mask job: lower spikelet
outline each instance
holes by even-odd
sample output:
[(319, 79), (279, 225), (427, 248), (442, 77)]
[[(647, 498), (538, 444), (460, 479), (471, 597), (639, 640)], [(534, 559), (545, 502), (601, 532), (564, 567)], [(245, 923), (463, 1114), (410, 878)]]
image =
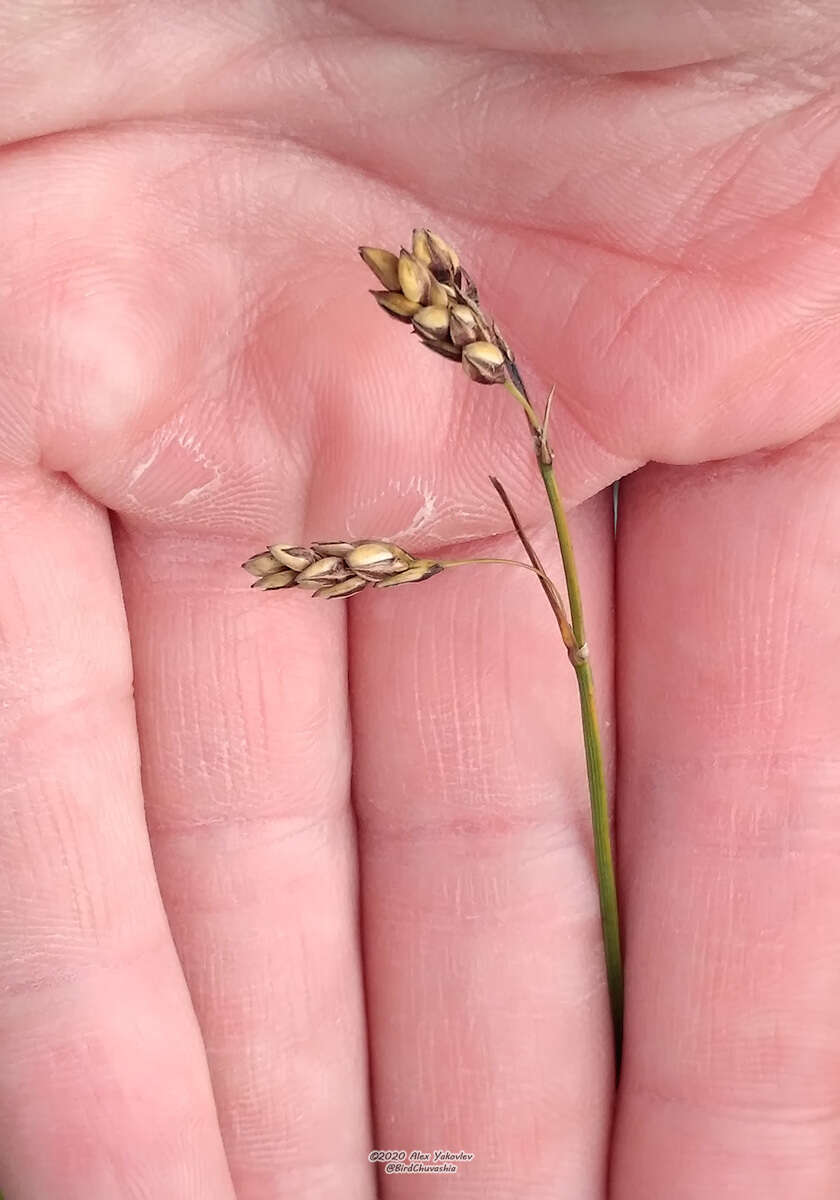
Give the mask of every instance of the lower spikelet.
[(242, 564), (244, 569), (257, 578), (251, 586), (260, 590), (280, 590), (295, 587), (311, 591), (316, 596), (327, 598), (347, 597), (363, 590), (368, 586), (387, 587), (403, 583), (422, 582), (443, 570), (443, 564), (434, 560), (416, 558), (393, 543), (375, 540), (362, 540), (353, 542), (315, 543), (307, 547), (282, 544), (271, 545)]

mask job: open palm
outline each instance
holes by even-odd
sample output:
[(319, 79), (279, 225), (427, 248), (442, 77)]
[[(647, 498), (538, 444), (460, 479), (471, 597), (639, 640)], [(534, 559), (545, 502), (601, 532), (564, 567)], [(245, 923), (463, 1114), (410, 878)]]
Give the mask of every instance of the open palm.
[[(0, 729), (5, 749), (0, 812), (0, 1183), (8, 1200), (161, 1198), (549, 1197), (601, 1200), (832, 1198), (840, 1185), (840, 880), (838, 876), (840, 457), (840, 105), (837, 5), (612, 5), (369, 0), (178, 5), (0, 6), (0, 554)], [(414, 551), (519, 553), (486, 474), (501, 475), (553, 570), (557, 567), (522, 416), (502, 389), (472, 386), (455, 365), (425, 353), (374, 307), (355, 243), (396, 245), (427, 224), (456, 244), (537, 394), (558, 383), (552, 426), (558, 475), (573, 511), (604, 730), (614, 766), (627, 975), (626, 1055), (615, 1112), (608, 1013), (575, 687), (541, 590), (527, 574), (486, 566), (346, 602), (250, 591), (238, 563), (267, 541), (389, 536)], [(468, 1151), (457, 1176), (390, 1176), (367, 1161), (372, 1148)], [(627, 473), (615, 543), (609, 483)]]

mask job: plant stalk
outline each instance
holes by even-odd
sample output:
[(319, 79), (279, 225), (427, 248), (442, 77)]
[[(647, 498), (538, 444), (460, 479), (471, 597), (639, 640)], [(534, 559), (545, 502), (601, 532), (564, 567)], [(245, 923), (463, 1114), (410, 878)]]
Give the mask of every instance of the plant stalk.
[(574, 645), (568, 652), (577, 677), (585, 751), (607, 980), (613, 1028), (617, 1073), (620, 1067), (623, 1029), (623, 971), (617, 893), (610, 827), (610, 818), (602, 749), (597, 717), (593, 677), (586, 640), (582, 599), (572, 541), (553, 466), (553, 458), (544, 426), (530, 402), (518, 371), (511, 362), (505, 386), (525, 411), (534, 440), (537, 459), (553, 518), (565, 575)]

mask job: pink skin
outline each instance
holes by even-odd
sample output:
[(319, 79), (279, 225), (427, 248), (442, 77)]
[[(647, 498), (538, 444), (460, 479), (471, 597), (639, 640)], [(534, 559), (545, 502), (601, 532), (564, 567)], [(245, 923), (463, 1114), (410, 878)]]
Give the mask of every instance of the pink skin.
[[(830, 1200), (840, 1190), (840, 729), (840, 382), (840, 60), (834, 3), (627, 5), (346, 0), (341, 4), (0, 5), (0, 723), (4, 752), (0, 831), (0, 1185), (8, 1199), (370, 1200), (400, 1195), (593, 1200)], [(524, 572), (467, 567), (422, 585), (330, 604), (251, 592), (237, 563), (268, 540), (395, 535), (416, 551), (519, 554), (486, 473), (499, 473), (556, 568), (522, 418), (502, 389), (478, 388), (375, 310), (355, 241), (397, 246), (422, 222), (456, 242), (539, 396), (556, 380), (553, 427), (558, 474), (573, 511), (610, 769), (615, 771), (627, 972), (627, 1041), (617, 1112), (576, 693), (540, 589)], [(391, 1177), (366, 1162), (370, 1148), (464, 1148), (476, 1157), (455, 1179)], [(614, 549), (608, 484), (630, 471)]]

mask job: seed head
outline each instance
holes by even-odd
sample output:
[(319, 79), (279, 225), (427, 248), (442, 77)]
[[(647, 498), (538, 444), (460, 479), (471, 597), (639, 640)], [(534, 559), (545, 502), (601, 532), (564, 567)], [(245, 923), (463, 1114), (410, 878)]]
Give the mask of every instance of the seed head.
[(318, 588), (327, 584), (342, 582), (348, 578), (350, 574), (343, 558), (336, 556), (326, 556), (315, 560), (298, 573), (296, 580), (297, 586)]
[(351, 575), (349, 578), (341, 582), (324, 587), (313, 593), (314, 596), (325, 598), (333, 598), (346, 597), (364, 589), (368, 585), (365, 580)]
[(431, 305), (422, 308), (414, 315), (413, 322), (414, 328), (424, 337), (434, 340), (449, 340), (450, 313), (445, 306)]
[(422, 582), (444, 570), (443, 564), (432, 560), (415, 560), (415, 565), (401, 573), (378, 581), (373, 585), (377, 588), (389, 587), (404, 583)]
[(361, 246), (359, 250), (360, 255), (365, 263), (373, 272), (385, 288), (390, 291), (400, 291), (400, 286), (398, 272), (398, 256), (386, 249)]
[(298, 546), (290, 546), (283, 544), (276, 544), (269, 547), (270, 555), (285, 567), (299, 573), (311, 563), (315, 561), (316, 555), (312, 549)]
[(438, 278), (442, 279), (455, 277), (460, 269), (460, 261), (456, 252), (444, 239), (430, 231), (426, 230), (431, 256), (430, 270)]
[(471, 278), (463, 267), (459, 269), (457, 281), (460, 292), (468, 299), (473, 301), (478, 305), (478, 292), (476, 287)]
[(465, 346), (462, 353), (462, 364), (466, 373), (472, 380), (484, 384), (491, 384), (502, 383), (505, 377), (505, 356), (499, 348), (490, 342), (478, 341)]
[(243, 563), (242, 567), (251, 574), (260, 577), (278, 570), (278, 562), (271, 553), (262, 552), (253, 556)]
[(378, 291), (374, 290), (371, 294), (375, 297), (379, 305), (390, 315), (408, 323), (421, 306), (419, 302), (408, 300), (401, 291)]
[(321, 556), (337, 556), (342, 557), (351, 551), (357, 543), (354, 542), (330, 542), (326, 543), (312, 543), (312, 549), (316, 557)]
[(459, 259), (453, 248), (441, 238), (427, 229), (414, 229), (412, 240), (412, 251), (415, 258), (428, 268), (434, 277), (440, 281), (452, 282), (459, 268)]
[(272, 590), (281, 589), (294, 586), (297, 581), (295, 572), (288, 570), (276, 570), (275, 572), (265, 574), (251, 585), (254, 588), (261, 590)]
[(429, 241), (428, 231), (424, 229), (414, 228), (412, 236), (412, 253), (416, 259), (424, 265), (430, 268), (432, 261), (432, 256)]
[(480, 340), (485, 340), (476, 315), (471, 308), (463, 304), (456, 304), (451, 307), (449, 315), (449, 336), (454, 345), (461, 347)]
[(408, 300), (424, 305), (429, 303), (434, 280), (428, 268), (403, 248), (400, 253), (398, 265), (399, 284), (403, 294)]
[(453, 248), (442, 238), (427, 228), (413, 230), (411, 252), (403, 248), (398, 257), (386, 251), (361, 247), (362, 258), (390, 289), (373, 293), (379, 304), (391, 315), (411, 325), (420, 336), (420, 344), (444, 357), (461, 362), (468, 377), (483, 384), (503, 383), (506, 368), (514, 359), (494, 320), (480, 308), (476, 289)]
[(419, 582), (442, 570), (443, 566), (434, 560), (416, 558), (394, 543), (376, 539), (364, 539), (359, 541), (318, 543), (305, 547), (279, 543), (247, 560), (242, 566), (250, 573), (259, 576), (251, 586), (259, 590), (274, 590), (295, 587), (310, 591), (318, 597), (333, 598), (350, 596), (370, 585), (377, 585), (404, 577), (406, 582)]
[(397, 546), (391, 543), (371, 541), (361, 543), (353, 547), (344, 557), (344, 562), (349, 569), (364, 579), (374, 581), (405, 571), (414, 564), (414, 560)]
[(443, 284), (432, 277), (432, 281), (429, 294), (429, 305), (447, 307), (452, 298), (450, 294), (451, 289), (448, 289), (448, 285)]

